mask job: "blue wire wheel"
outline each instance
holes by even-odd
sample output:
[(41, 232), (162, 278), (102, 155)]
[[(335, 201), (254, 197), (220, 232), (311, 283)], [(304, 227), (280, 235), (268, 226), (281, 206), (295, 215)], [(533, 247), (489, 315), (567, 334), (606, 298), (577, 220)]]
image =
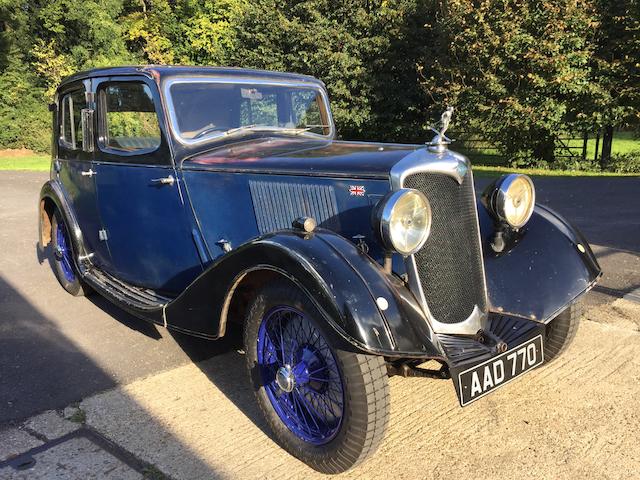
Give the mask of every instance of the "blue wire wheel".
[(320, 331), (307, 316), (298, 310), (288, 306), (277, 306), (268, 311), (264, 316), (259, 327), (257, 342), (257, 357), (262, 383), (273, 408), (286, 427), (298, 437), (304, 441), (314, 445), (322, 445), (331, 441), (339, 432), (344, 414), (344, 387), (340, 371), (331, 348)]
[(56, 253), (55, 251), (56, 260), (58, 261), (65, 279), (70, 282), (75, 282), (75, 273), (72, 266), (71, 252), (64, 225), (61, 221), (56, 223), (56, 229), (55, 233), (56, 237)]

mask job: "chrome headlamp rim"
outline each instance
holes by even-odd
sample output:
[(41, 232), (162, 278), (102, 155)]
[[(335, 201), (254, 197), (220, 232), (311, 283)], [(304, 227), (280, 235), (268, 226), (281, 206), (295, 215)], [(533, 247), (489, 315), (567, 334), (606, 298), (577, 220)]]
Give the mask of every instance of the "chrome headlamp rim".
[[(379, 203), (378, 212), (376, 216), (376, 220), (378, 224), (378, 230), (381, 241), (386, 250), (390, 251), (394, 251), (404, 256), (408, 256), (413, 254), (420, 250), (424, 245), (429, 237), (432, 224), (432, 212), (430, 203), (424, 193), (415, 189), (403, 188), (388, 193)], [(391, 229), (391, 222), (394, 208), (396, 207), (400, 199), (407, 194), (415, 194), (421, 199), (427, 209), (428, 223), (423, 233), (423, 237), (419, 243), (413, 249), (404, 251), (400, 249), (394, 244)]]
[[(535, 187), (530, 177), (524, 174), (519, 174), (513, 173), (502, 176), (496, 185), (496, 187), (492, 209), (497, 218), (506, 223), (511, 227), (515, 229), (520, 229), (529, 221), (534, 211), (536, 196)], [(523, 179), (529, 184), (531, 191), (531, 200), (528, 213), (522, 221), (516, 224), (513, 223), (509, 220), (505, 211), (505, 206), (509, 189), (517, 179)]]

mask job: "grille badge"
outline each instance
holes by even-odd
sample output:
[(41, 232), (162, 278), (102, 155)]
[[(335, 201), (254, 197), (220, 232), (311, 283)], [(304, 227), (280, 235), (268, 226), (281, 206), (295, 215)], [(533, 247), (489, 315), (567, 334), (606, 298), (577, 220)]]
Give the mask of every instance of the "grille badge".
[(468, 168), (467, 164), (464, 162), (459, 162), (456, 168), (456, 170), (462, 181), (461, 183), (464, 182)]

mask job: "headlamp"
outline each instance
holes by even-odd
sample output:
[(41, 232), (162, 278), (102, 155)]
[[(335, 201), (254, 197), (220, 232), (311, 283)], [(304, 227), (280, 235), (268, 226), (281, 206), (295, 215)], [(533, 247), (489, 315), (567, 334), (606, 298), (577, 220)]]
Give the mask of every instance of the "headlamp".
[(413, 189), (401, 189), (389, 193), (378, 204), (374, 228), (378, 231), (383, 244), (386, 249), (395, 251), (405, 256), (415, 253), (423, 246), (429, 236), (432, 220), (432, 214), (430, 205), (425, 195), (420, 191)]

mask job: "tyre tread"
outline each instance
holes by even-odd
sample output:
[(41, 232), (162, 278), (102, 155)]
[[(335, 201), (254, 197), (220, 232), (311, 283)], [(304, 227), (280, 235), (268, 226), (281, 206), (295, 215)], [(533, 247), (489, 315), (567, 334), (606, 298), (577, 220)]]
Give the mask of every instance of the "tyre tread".
[(572, 343), (577, 333), (584, 310), (583, 302), (579, 301), (573, 303), (565, 310), (547, 325), (544, 352), (546, 364), (552, 362), (564, 353)]

